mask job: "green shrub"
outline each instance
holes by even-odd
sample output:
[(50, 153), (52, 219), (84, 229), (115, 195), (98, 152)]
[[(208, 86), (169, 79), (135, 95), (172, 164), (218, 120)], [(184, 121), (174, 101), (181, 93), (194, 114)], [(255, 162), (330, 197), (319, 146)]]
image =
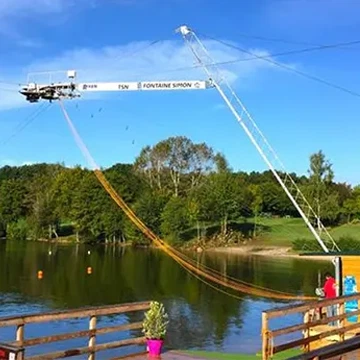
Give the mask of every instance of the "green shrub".
[(321, 251), (322, 251), (322, 249), (316, 239), (300, 238), (299, 238), (292, 241), (292, 249), (296, 251), (316, 252)]
[[(296, 251), (311, 252), (321, 252), (322, 249), (318, 242), (314, 239), (298, 238), (300, 239), (295, 239), (292, 243), (292, 249)], [(355, 239), (350, 236), (343, 236), (338, 239), (334, 239), (342, 252), (356, 252), (360, 251), (360, 241)], [(331, 244), (327, 244), (325, 243), (330, 250), (332, 248)]]
[(165, 311), (163, 304), (154, 301), (150, 303), (150, 308), (145, 314), (145, 318), (143, 322), (143, 330), (142, 330), (145, 335), (146, 339), (157, 339), (159, 340), (164, 338), (167, 330), (167, 326), (169, 322), (168, 319), (168, 315)]
[(350, 236), (341, 236), (337, 242), (338, 245), (341, 250), (342, 251), (349, 252), (353, 251), (356, 252), (360, 251), (360, 241), (357, 240)]
[(26, 240), (28, 236), (29, 232), (29, 226), (26, 220), (24, 219), (20, 219), (16, 222), (13, 222), (7, 225), (7, 239), (12, 240)]

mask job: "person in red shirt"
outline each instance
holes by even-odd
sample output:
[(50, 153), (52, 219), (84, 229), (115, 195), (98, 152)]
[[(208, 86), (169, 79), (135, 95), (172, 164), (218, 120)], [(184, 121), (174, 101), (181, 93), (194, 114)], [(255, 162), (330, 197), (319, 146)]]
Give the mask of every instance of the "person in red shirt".
[[(336, 284), (335, 280), (331, 275), (330, 273), (326, 273), (325, 276), (326, 281), (325, 282), (323, 289), (324, 290), (325, 298), (328, 299), (334, 298), (337, 296), (336, 291)], [(335, 305), (330, 305), (328, 306), (327, 307), (327, 317), (337, 316), (337, 306)], [(328, 324), (332, 326), (336, 325), (335, 321)]]
[(335, 279), (329, 274), (331, 273), (326, 273), (325, 276), (326, 282), (325, 280), (324, 288), (325, 298), (329, 299), (331, 298), (335, 298), (336, 296), (336, 288)]

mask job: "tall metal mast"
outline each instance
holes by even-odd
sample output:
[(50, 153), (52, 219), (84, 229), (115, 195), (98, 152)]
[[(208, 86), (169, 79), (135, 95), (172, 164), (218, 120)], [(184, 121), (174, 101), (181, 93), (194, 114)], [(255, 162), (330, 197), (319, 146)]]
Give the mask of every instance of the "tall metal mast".
[[(320, 220), (319, 216), (315, 212), (293, 179), (287, 171), (277, 155), (266, 139), (245, 107), (228, 82), (221, 74), (219, 68), (211, 57), (203, 44), (192, 30), (186, 26), (181, 26), (176, 31), (180, 33), (189, 47), (195, 57), (204, 70), (207, 75), (211, 80), (213, 85), (217, 90), (263, 159), (289, 198), (320, 245), (324, 252), (328, 253), (329, 249), (315, 229), (310, 220), (315, 220), (333, 251), (334, 250), (340, 251), (338, 246)], [(275, 168), (280, 166), (281, 172)]]

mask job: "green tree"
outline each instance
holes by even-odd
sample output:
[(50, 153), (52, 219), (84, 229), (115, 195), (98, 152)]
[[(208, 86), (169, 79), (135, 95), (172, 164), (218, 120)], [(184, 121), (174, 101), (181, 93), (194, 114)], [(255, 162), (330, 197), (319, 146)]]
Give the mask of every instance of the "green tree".
[(321, 229), (320, 222), (323, 219), (331, 223), (335, 221), (339, 213), (338, 195), (331, 187), (334, 177), (334, 173), (332, 169), (332, 165), (326, 158), (323, 152), (320, 149), (320, 151), (311, 155), (310, 158), (309, 181), (307, 187), (307, 194), (310, 202), (318, 216), (319, 221), (317, 225), (320, 233)]
[(58, 231), (60, 220), (56, 210), (56, 203), (54, 199), (53, 185), (57, 175), (63, 170), (59, 167), (55, 169), (51, 168), (46, 168), (40, 173), (34, 176), (29, 185), (29, 193), (27, 199), (31, 212), (29, 215), (29, 219), (33, 234), (34, 239), (47, 237), (50, 240), (54, 234), (58, 239)]
[(161, 229), (163, 236), (173, 243), (177, 242), (181, 240), (181, 232), (189, 228), (191, 223), (187, 207), (187, 203), (186, 200), (180, 197), (172, 197), (167, 203), (161, 216)]
[(10, 223), (15, 222), (21, 218), (26, 216), (28, 211), (27, 204), (26, 205), (27, 190), (25, 185), (22, 180), (11, 179), (2, 181), (0, 187), (0, 219), (6, 234), (6, 229)]
[(267, 181), (259, 185), (259, 189), (260, 195), (259, 195), (262, 199), (262, 211), (274, 215), (284, 216), (289, 215), (293, 215), (295, 211), (294, 208), (286, 194), (280, 186), (280, 185), (272, 181)]
[(228, 222), (231, 220), (235, 220), (244, 215), (247, 214), (252, 201), (252, 196), (242, 178), (230, 172), (224, 172), (220, 173), (215, 173), (208, 176), (206, 184), (198, 191), (197, 196), (201, 211), (202, 217), (206, 220), (212, 222), (219, 222), (221, 225), (221, 233), (226, 236), (228, 229)]
[(360, 219), (360, 185), (354, 188), (352, 192), (351, 197), (347, 199), (344, 201), (343, 210), (344, 213), (347, 217), (347, 221), (349, 222), (354, 219)]
[(80, 190), (81, 183), (84, 173), (80, 166), (77, 166), (73, 168), (64, 168), (61, 172), (57, 173), (52, 185), (52, 190), (55, 206), (55, 211), (57, 215), (61, 219), (66, 222), (71, 221), (71, 210), (73, 207), (73, 202), (75, 193)]
[(256, 237), (257, 225), (257, 221), (258, 217), (262, 210), (263, 206), (263, 200), (261, 192), (260, 186), (256, 184), (250, 184), (248, 188), (252, 195), (253, 196), (253, 200), (251, 204), (251, 209), (254, 214), (255, 217), (254, 222), (254, 231), (253, 236)]
[(95, 240), (99, 239), (101, 235), (104, 235), (103, 213), (104, 207), (109, 205), (109, 200), (104, 190), (97, 180), (94, 174), (90, 171), (85, 171), (79, 185), (79, 189), (73, 193), (72, 206), (70, 212), (70, 216), (74, 223), (78, 241), (80, 240), (80, 236), (89, 240)]
[(178, 196), (189, 191), (195, 187), (200, 185), (205, 175), (220, 166), (224, 166), (226, 162), (222, 155), (218, 154), (214, 155), (212, 148), (203, 143), (196, 144), (186, 137), (182, 136), (168, 138), (154, 145), (153, 147), (147, 146), (142, 149), (140, 154), (135, 161), (135, 167), (138, 172), (143, 174), (152, 188), (172, 193), (174, 196)]

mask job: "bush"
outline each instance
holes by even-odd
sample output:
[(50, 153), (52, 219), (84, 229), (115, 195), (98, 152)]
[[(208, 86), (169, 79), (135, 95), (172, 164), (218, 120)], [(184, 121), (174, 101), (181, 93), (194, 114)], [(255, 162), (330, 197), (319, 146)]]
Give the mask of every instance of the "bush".
[(315, 252), (322, 251), (322, 249), (318, 242), (314, 239), (303, 238), (299, 238), (292, 241), (292, 249), (296, 251), (302, 251)]
[[(295, 239), (292, 243), (292, 249), (296, 251), (315, 252), (321, 252), (322, 249), (318, 242), (314, 239), (301, 238), (299, 239)], [(355, 252), (360, 251), (360, 241), (355, 239), (350, 236), (344, 236), (336, 240), (335, 240), (342, 252)], [(329, 249), (333, 248), (331, 244), (327, 244), (325, 242)]]
[(167, 326), (169, 322), (168, 319), (168, 315), (165, 311), (163, 304), (154, 301), (150, 303), (150, 308), (145, 314), (145, 318), (143, 322), (143, 330), (142, 330), (145, 335), (146, 339), (157, 339), (159, 340), (164, 338), (167, 330)]
[(27, 240), (27, 239), (29, 232), (29, 227), (27, 222), (25, 219), (21, 219), (16, 222), (13, 222), (7, 225), (7, 239), (12, 240)]
[(360, 251), (360, 241), (359, 241), (355, 239), (350, 236), (341, 236), (337, 242), (338, 245), (341, 250), (341, 251), (350, 252), (354, 251), (355, 252)]

